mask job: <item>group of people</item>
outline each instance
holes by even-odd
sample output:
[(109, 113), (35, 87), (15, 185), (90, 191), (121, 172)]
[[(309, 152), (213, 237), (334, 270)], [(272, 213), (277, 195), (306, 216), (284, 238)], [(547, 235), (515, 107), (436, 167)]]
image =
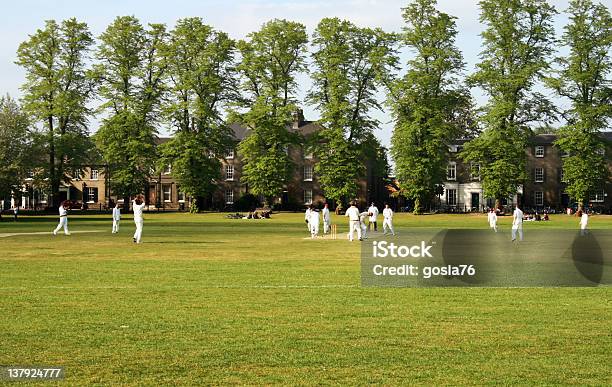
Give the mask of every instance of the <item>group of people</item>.
[[(518, 234), (519, 241), (523, 241), (523, 221), (534, 221), (538, 220), (547, 221), (549, 220), (548, 214), (546, 213), (538, 218), (536, 217), (531, 218), (531, 217), (525, 215), (518, 205), (517, 205), (513, 213), (512, 230), (512, 242), (516, 241)], [(588, 215), (586, 211), (578, 210), (577, 215), (580, 219), (579, 223), (581, 235), (586, 235), (588, 224)], [(496, 211), (491, 208), (487, 215), (489, 226), (496, 232), (498, 231), (497, 224), (498, 219)]]
[[(374, 203), (365, 211), (361, 212), (358, 208), (355, 202), (352, 202), (350, 207), (345, 211), (345, 216), (349, 218), (349, 230), (347, 237), (350, 241), (354, 240), (356, 234), (359, 241), (367, 238), (368, 230), (378, 231), (377, 226), (377, 222), (380, 212)], [(311, 205), (306, 209), (305, 216), (305, 220), (312, 239), (317, 237), (319, 233), (319, 227), (321, 215), (318, 209)], [(383, 212), (383, 231), (384, 235), (390, 234), (395, 235), (393, 224), (393, 212), (387, 203)], [(327, 202), (321, 212), (323, 221), (323, 234), (329, 234), (331, 226), (331, 216)]]
[[(142, 234), (144, 222), (143, 211), (145, 206), (144, 195), (137, 195), (135, 199), (132, 201), (132, 205), (134, 216), (135, 227), (136, 229), (133, 238), (133, 242), (138, 244), (141, 243)], [(59, 223), (53, 232), (55, 236), (63, 227), (65, 235), (70, 235), (68, 227), (68, 212), (70, 209), (70, 201), (66, 200), (61, 203), (59, 207)], [(112, 233), (115, 234), (119, 232), (119, 228), (121, 216), (121, 212), (119, 204), (117, 202), (112, 211)]]

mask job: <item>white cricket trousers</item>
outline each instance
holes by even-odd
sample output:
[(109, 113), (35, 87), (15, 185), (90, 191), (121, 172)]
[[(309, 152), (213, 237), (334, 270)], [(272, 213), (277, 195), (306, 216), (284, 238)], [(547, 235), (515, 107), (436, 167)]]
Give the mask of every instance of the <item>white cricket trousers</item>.
[(392, 221), (393, 220), (389, 218), (385, 218), (383, 221), (383, 234), (385, 235), (389, 232), (393, 235), (395, 235), (393, 226)]
[(143, 223), (144, 223), (143, 219), (135, 219), (134, 221), (136, 226), (136, 230), (134, 234), (134, 238), (136, 241), (136, 243), (140, 243), (141, 239), (142, 232), (143, 228)]
[(354, 240), (354, 233), (356, 230), (358, 238), (360, 241), (362, 238), (360, 223), (359, 221), (350, 221), (349, 224), (349, 240), (352, 241)]
[(316, 223), (311, 224), (311, 237), (314, 238), (318, 235), (319, 231), (319, 225), (318, 223)]
[(68, 224), (68, 218), (66, 217), (60, 217), (59, 223), (55, 230), (54, 229), (54, 234), (58, 234), (57, 233), (63, 226), (64, 230), (65, 235), (69, 235)]
[(118, 233), (119, 231), (119, 226), (120, 220), (116, 219), (113, 219), (112, 232), (113, 233)]
[(513, 242), (516, 238), (516, 235), (518, 231), (520, 241), (523, 241), (523, 229), (522, 224), (517, 224), (519, 225), (513, 225), (512, 228), (512, 240)]
[(330, 222), (324, 221), (323, 224), (324, 230), (324, 234), (326, 234), (330, 232)]
[(362, 233), (362, 238), (365, 239), (367, 238), (367, 227), (365, 223), (361, 223), (360, 225)]

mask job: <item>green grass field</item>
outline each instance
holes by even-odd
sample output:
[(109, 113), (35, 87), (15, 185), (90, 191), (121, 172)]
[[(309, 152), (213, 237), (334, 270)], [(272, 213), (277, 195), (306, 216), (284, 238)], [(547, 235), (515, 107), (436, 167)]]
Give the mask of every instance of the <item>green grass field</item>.
[[(360, 288), (359, 244), (341, 240), (308, 240), (302, 214), (277, 214), (270, 220), (228, 220), (221, 214), (146, 214), (142, 245), (132, 244), (134, 226), (130, 216), (124, 216), (120, 233), (112, 236), (109, 216), (72, 216), (69, 221), (71, 231), (104, 231), (63, 235), (21, 235), (0, 237), (0, 364), (65, 366), (67, 385), (254, 384), (449, 384), (567, 384), (608, 385), (612, 383), (612, 288)], [(395, 223), (398, 230), (414, 227), (486, 228), (486, 215), (435, 215), (418, 217), (398, 213)], [(57, 223), (56, 217), (23, 217), (15, 224), (4, 219), (0, 224), (0, 234), (51, 231)], [(558, 214), (548, 223), (527, 223), (524, 228), (577, 229), (578, 219)], [(612, 217), (593, 216), (590, 227), (612, 229)], [(510, 218), (500, 218), (501, 231), (508, 233)], [(345, 220), (341, 219), (339, 234), (346, 231)]]

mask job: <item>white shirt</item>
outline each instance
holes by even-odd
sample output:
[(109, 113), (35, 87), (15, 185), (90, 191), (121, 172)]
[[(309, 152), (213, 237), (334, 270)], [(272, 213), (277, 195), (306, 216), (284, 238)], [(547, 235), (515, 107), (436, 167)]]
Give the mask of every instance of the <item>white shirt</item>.
[(523, 221), (523, 212), (518, 208), (517, 207), (514, 211), (513, 216), (513, 226), (517, 226), (522, 225)]
[(392, 212), (391, 208), (385, 208), (383, 211), (383, 217), (386, 219), (391, 220), (393, 217), (393, 210)]
[(113, 208), (112, 214), (113, 220), (120, 220), (121, 216), (120, 213), (120, 209), (115, 207), (116, 208)]
[(59, 209), (59, 213), (60, 217), (64, 217), (67, 216), (67, 209), (62, 206), (60, 206)]
[(324, 221), (329, 223), (330, 221), (330, 213), (329, 208), (324, 208), (322, 211)]
[(379, 215), (379, 211), (377, 207), (376, 206), (372, 206), (367, 210), (372, 214), (369, 219), (371, 223), (372, 222), (376, 222), (377, 220), (377, 216)]
[(308, 208), (305, 213), (305, 219), (306, 221), (310, 221), (310, 216), (312, 212), (310, 208)]
[(349, 220), (352, 221), (359, 221), (359, 218), (360, 214), (358, 208), (354, 206), (352, 206), (347, 209), (345, 216), (349, 217)]
[(488, 215), (488, 220), (490, 225), (492, 225), (496, 223), (497, 221), (497, 216), (495, 212), (489, 212)]
[(319, 222), (319, 212), (315, 211), (311, 211), (309, 221), (309, 223), (316, 224), (320, 223)]
[(580, 224), (581, 228), (584, 229), (587, 227), (588, 221), (588, 214), (584, 213), (583, 213), (581, 217)]
[(134, 218), (135, 222), (137, 220), (142, 220), (143, 218), (143, 209), (145, 205), (144, 201), (141, 205), (137, 205), (135, 201), (133, 201), (133, 206)]

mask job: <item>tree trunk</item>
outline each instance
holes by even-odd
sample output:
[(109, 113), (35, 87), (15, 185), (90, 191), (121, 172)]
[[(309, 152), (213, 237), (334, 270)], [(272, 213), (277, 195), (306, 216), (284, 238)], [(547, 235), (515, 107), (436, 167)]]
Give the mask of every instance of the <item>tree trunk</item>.
[(50, 196), (50, 203), (47, 203), (48, 207), (57, 208), (59, 205), (59, 180), (56, 173), (55, 156), (54, 129), (53, 121), (53, 117), (49, 115), (48, 119), (49, 133), (49, 174), (51, 195)]
[(421, 199), (420, 197), (416, 197), (414, 201), (414, 205), (413, 214), (416, 215), (420, 215), (422, 214), (421, 207)]
[(496, 198), (495, 201), (495, 211), (500, 210), (501, 210), (501, 200), (498, 198)]

